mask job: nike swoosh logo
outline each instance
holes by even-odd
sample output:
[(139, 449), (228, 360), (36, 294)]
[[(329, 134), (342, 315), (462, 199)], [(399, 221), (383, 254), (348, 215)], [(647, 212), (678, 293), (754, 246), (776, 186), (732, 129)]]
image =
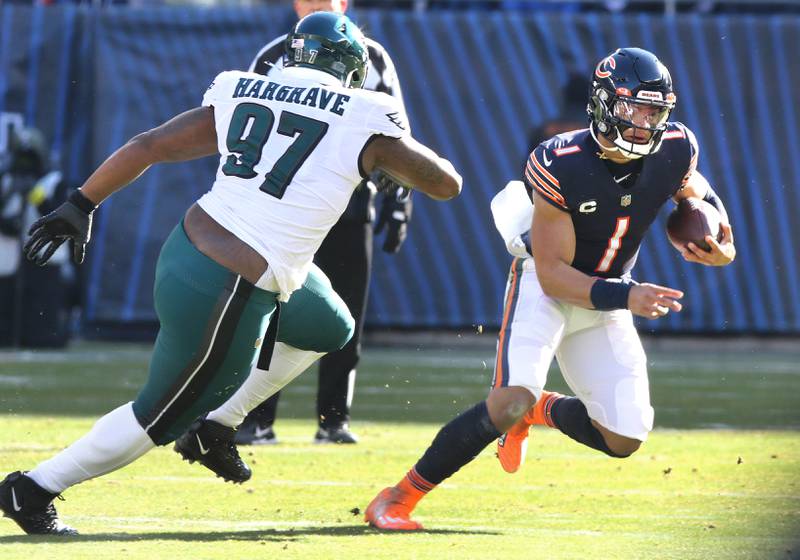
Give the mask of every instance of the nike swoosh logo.
[(14, 488), (11, 489), (12, 499), (12, 506), (15, 512), (19, 512), (22, 508), (18, 505), (17, 499)]
[(201, 455), (205, 455), (209, 453), (209, 449), (205, 448), (204, 447), (200, 439), (198, 434), (196, 434), (196, 439), (198, 443)]
[(270, 428), (268, 428), (262, 429), (257, 427), (254, 431), (254, 435), (256, 438), (260, 438), (266, 435), (270, 432)]
[(545, 151), (543, 151), (542, 156), (545, 166), (548, 167), (552, 164), (552, 160), (550, 160), (548, 159)]
[(613, 180), (617, 183), (620, 183), (633, 174), (631, 173), (630, 173), (618, 178), (615, 177)]

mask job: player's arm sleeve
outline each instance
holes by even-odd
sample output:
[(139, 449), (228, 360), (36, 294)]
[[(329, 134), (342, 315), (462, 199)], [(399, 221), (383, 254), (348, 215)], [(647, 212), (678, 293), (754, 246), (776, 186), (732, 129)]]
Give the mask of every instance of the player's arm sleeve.
[(684, 128), (688, 142), (690, 161), (685, 175), (682, 181), (681, 187), (685, 186), (694, 172), (696, 171), (699, 157), (699, 145), (693, 132), (687, 127)]
[(224, 71), (217, 75), (208, 87), (202, 99), (202, 106), (206, 107), (211, 106), (215, 106), (218, 101), (224, 95), (230, 96), (229, 87), (230, 83), (235, 79), (236, 72), (230, 71)]
[(557, 172), (553, 164), (555, 155), (541, 143), (530, 155), (526, 163), (523, 176), (525, 185), (532, 191), (540, 195), (543, 200), (563, 211), (567, 212), (571, 210), (557, 177)]
[(702, 199), (709, 203), (717, 209), (720, 214), (722, 221), (726, 223), (730, 223), (728, 214), (724, 205), (720, 197), (709, 184), (705, 195)]
[(282, 60), (285, 51), (284, 46), (286, 35), (281, 35), (265, 45), (254, 58), (248, 68), (248, 72), (253, 72), (264, 75), (268, 75), (273, 68)]
[(372, 101), (374, 102), (371, 108), (366, 114), (366, 129), (373, 135), (382, 135), (395, 138), (400, 138), (406, 136), (410, 136), (410, 130), (406, 113), (401, 102), (387, 95), (375, 95)]

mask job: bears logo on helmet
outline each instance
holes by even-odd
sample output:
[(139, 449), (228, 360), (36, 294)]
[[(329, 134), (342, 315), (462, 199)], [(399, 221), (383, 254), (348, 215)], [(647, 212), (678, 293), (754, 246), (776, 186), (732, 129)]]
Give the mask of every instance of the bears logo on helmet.
[(599, 78), (606, 78), (612, 75), (612, 71), (606, 70), (606, 67), (610, 67), (612, 70), (616, 68), (616, 62), (612, 55), (601, 60), (597, 66), (595, 72), (595, 76)]

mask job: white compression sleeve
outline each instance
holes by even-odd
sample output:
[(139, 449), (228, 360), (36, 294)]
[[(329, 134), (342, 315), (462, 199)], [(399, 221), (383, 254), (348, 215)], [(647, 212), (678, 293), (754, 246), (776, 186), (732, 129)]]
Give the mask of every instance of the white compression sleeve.
[(280, 342), (276, 342), (271, 361), (269, 370), (261, 370), (254, 365), (248, 377), (239, 389), (221, 406), (207, 415), (208, 419), (230, 427), (237, 427), (244, 419), (248, 413), (289, 383), (323, 355), (323, 353), (301, 350)]
[(60, 493), (70, 487), (86, 480), (100, 476), (123, 467), (152, 449), (155, 445), (138, 422), (133, 412), (132, 403), (127, 403), (110, 412), (98, 420), (87, 434), (52, 458), (39, 464), (36, 468), (26, 474), (40, 486), (52, 493)]

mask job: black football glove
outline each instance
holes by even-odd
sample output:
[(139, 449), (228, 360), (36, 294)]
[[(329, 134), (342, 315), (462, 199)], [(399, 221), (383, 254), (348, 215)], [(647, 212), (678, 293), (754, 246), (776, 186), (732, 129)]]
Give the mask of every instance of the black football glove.
[(382, 170), (378, 169), (372, 174), (371, 179), (375, 185), (378, 193), (381, 193), (385, 196), (395, 196), (398, 190), (403, 188), (396, 180)]
[(410, 190), (398, 184), (385, 174), (379, 173), (376, 179), (380, 193), (383, 192), (383, 199), (374, 232), (379, 235), (385, 226), (387, 231), (382, 248), (385, 253), (397, 253), (407, 236), (407, 224), (411, 215), (412, 205), (410, 197)]
[(63, 243), (69, 239), (73, 256), (73, 261), (77, 264), (81, 264), (84, 260), (86, 245), (90, 239), (92, 219), (92, 214), (96, 206), (77, 189), (69, 197), (66, 201), (53, 211), (37, 220), (28, 231), (30, 238), (24, 246), (23, 251), (27, 258), (42, 267)]

